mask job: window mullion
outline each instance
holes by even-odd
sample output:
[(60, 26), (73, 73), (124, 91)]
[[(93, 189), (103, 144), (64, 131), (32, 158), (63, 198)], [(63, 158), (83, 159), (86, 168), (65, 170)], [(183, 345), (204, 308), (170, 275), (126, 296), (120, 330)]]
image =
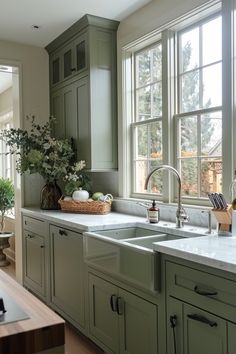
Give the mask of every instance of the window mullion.
[(198, 184), (197, 182), (198, 188), (198, 196), (201, 196), (201, 189), (202, 185), (201, 174), (201, 115), (197, 115), (197, 158), (198, 174), (197, 179), (198, 177)]

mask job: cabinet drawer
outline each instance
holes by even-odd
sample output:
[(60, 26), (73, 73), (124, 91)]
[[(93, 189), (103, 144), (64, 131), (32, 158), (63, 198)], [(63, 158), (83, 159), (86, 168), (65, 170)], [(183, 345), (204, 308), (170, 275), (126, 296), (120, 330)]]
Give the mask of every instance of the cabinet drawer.
[(24, 229), (35, 233), (36, 234), (44, 236), (47, 236), (48, 233), (47, 222), (34, 218), (26, 216), (23, 216), (23, 227)]
[(169, 295), (200, 307), (216, 314), (230, 320), (235, 321), (236, 317), (236, 282), (211, 274), (191, 268), (176, 264), (168, 261), (166, 267), (167, 291), (168, 295)]
[(70, 237), (79, 237), (82, 241), (82, 234), (78, 232), (73, 231), (63, 227), (64, 226), (60, 226), (50, 225), (50, 234), (59, 236)]

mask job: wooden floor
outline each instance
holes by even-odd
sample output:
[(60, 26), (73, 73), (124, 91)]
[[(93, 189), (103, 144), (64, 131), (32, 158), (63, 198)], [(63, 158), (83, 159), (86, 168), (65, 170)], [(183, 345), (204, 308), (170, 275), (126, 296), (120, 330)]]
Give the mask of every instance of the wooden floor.
[[(68, 323), (66, 323), (65, 330), (65, 354), (100, 354), (104, 353), (101, 349), (97, 347), (94, 343), (87, 338), (76, 330), (73, 326)], [(15, 279), (15, 270), (14, 263), (9, 264), (11, 265), (5, 267), (1, 267), (1, 271), (2, 270)]]

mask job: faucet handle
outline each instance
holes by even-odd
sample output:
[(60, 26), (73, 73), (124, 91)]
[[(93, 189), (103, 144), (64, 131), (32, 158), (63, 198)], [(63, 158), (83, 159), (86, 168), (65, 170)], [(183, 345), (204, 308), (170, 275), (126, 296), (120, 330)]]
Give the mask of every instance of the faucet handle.
[(182, 207), (181, 207), (178, 214), (178, 218), (181, 222), (185, 222), (185, 223), (189, 222), (189, 217), (186, 212), (184, 208)]

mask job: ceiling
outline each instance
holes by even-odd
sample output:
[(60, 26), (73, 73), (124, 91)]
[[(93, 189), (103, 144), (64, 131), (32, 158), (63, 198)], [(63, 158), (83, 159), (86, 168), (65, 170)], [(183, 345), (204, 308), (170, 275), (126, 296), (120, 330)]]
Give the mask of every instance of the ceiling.
[[(95, 15), (120, 21), (138, 9), (150, 2), (152, 0), (65, 0), (19, 0), (9, 0), (5, 1), (1, 1), (0, 22), (0, 40), (12, 41), (37, 46), (44, 47), (84, 15), (87, 14)], [(32, 28), (32, 25), (40, 26), (38, 30)]]
[[(11, 41), (35, 46), (44, 47), (62, 33), (85, 14), (90, 14), (120, 21), (152, 0), (88, 0), (84, 1), (80, 0), (26, 0), (9, 0), (5, 1), (1, 1), (0, 22), (0, 40)], [(11, 75), (0, 70), (0, 93), (11, 86)], [(39, 26), (39, 29), (33, 29), (34, 25)]]

